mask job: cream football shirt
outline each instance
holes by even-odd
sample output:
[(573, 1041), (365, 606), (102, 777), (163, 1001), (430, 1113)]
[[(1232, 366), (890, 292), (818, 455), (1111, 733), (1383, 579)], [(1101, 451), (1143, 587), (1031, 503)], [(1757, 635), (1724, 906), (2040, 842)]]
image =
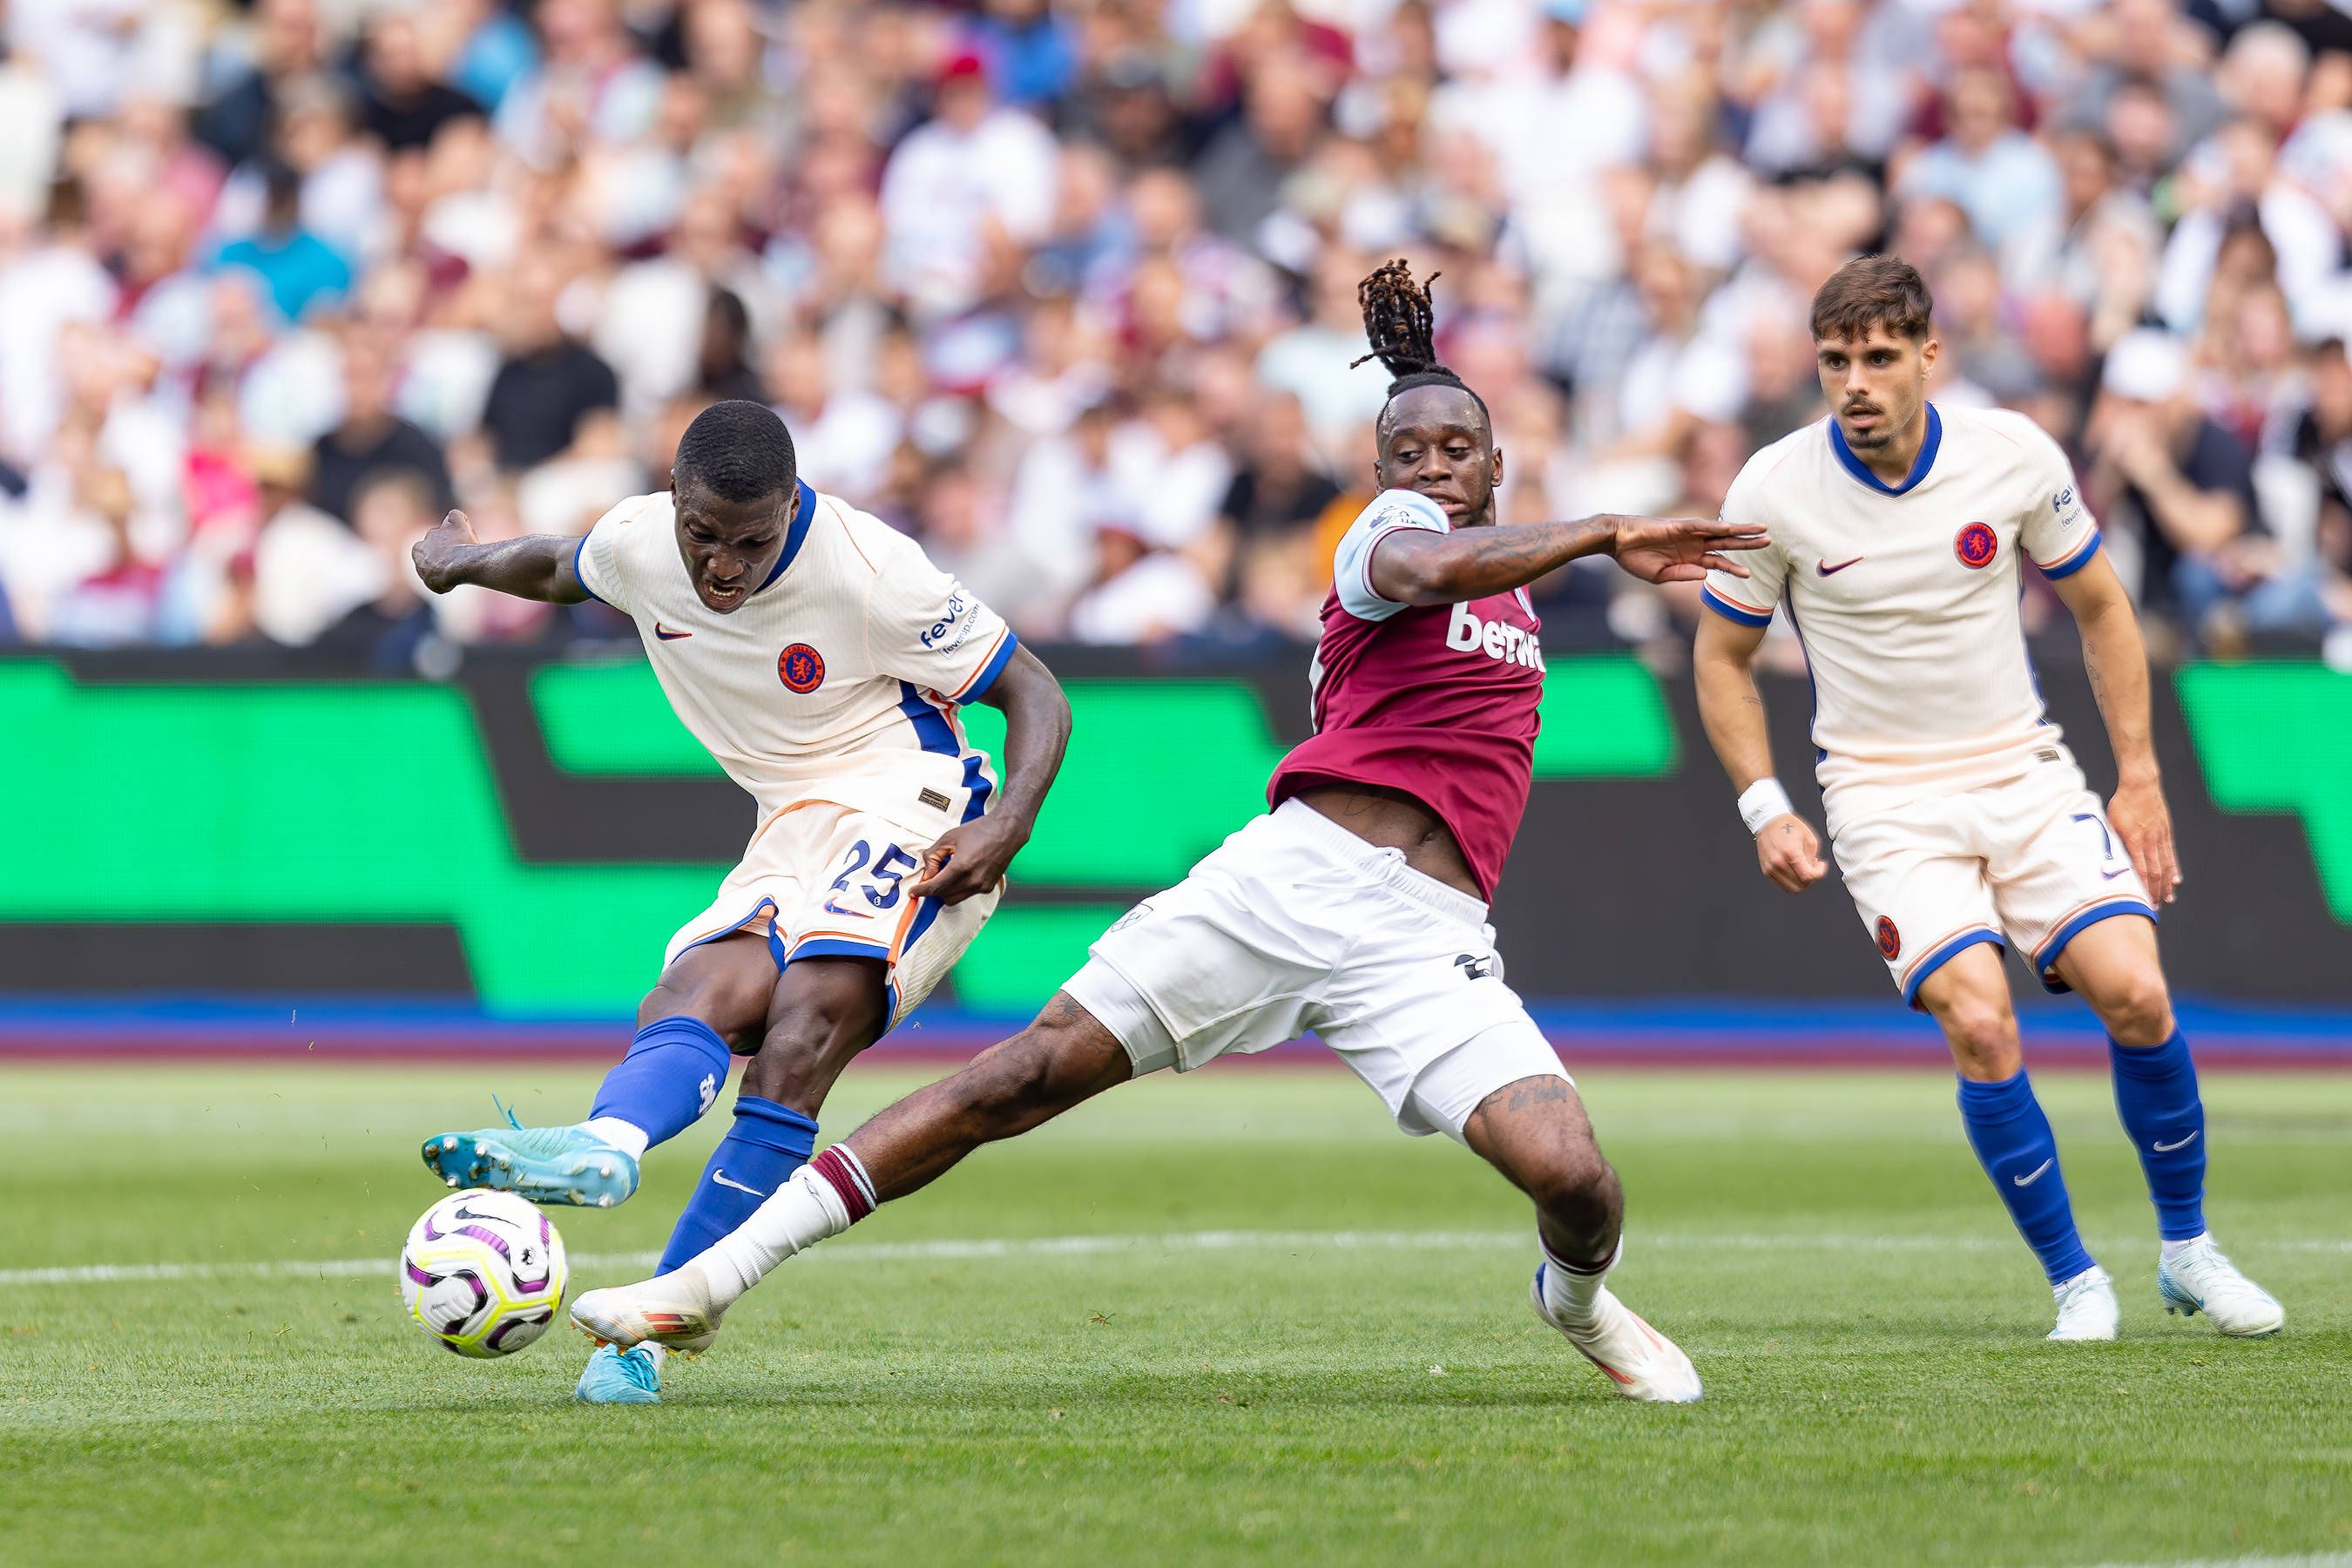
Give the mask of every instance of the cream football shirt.
[(1001, 618), (929, 560), (918, 544), (879, 521), (801, 484), (782, 553), (768, 580), (730, 614), (710, 611), (696, 593), (677, 545), (672, 496), (665, 491), (625, 500), (596, 521), (578, 547), (577, 570), (590, 593), (633, 617), (658, 681), (680, 720), (767, 816), (816, 800), (880, 814), (904, 826), (941, 829), (980, 816), (996, 785), (987, 755), (967, 741), (958, 709), (985, 693), (1013, 656), (1018, 642)]
[(1824, 791), (1864, 783), (1962, 788), (2016, 775), (2059, 739), (2046, 716), (2024, 641), (2021, 608), (2024, 563), (2054, 580), (2081, 570), (2099, 550), (2099, 534), (2059, 446), (2022, 414), (1999, 409), (1939, 408), (1929, 404), (1927, 433), (1910, 476), (1895, 486), (1879, 479), (1847, 448), (1833, 419), (1824, 418), (1754, 454), (1733, 483), (1721, 510), (1725, 521), (1766, 524), (1774, 543), (1741, 557), (1751, 577), (1711, 573), (1701, 592), (1706, 608), (1743, 625), (1763, 626), (1781, 609), (1801, 639), (1815, 685), (1814, 742)]

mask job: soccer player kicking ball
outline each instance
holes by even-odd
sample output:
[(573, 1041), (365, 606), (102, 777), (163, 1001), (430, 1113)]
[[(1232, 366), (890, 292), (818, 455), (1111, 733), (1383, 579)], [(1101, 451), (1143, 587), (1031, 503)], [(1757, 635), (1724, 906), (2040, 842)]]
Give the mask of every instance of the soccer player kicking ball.
[[(1832, 843), (1864, 924), (1906, 1002), (1934, 1016), (1950, 1045), (1969, 1142), (2054, 1288), (2057, 1341), (2114, 1339), (2119, 1313), (2112, 1284), (2078, 1237), (2051, 1129), (2027, 1078), (2000, 953), (2013, 942), (2048, 988), (2080, 992), (2107, 1028), (2117, 1110), (2144, 1170), (2163, 1238), (2156, 1284), (2168, 1310), (2205, 1313), (2227, 1335), (2270, 1335), (2283, 1325), (2283, 1310), (2215, 1248), (2201, 1212), (2207, 1142), (2195, 1069), (2171, 1010), (2158, 959), (2152, 891), (2169, 903), (2180, 880), (2151, 742), (2147, 668), (2135, 614), (2057, 446), (2022, 414), (1933, 406), (1924, 394), (1937, 354), (1928, 290), (1912, 266), (1875, 255), (1848, 262), (1815, 295), (1810, 322), (1831, 415), (1754, 455), (1726, 497), (1725, 520), (1768, 526), (1774, 540), (1745, 576), (1710, 575), (1695, 658), (1700, 711), (1769, 879), (1795, 893), (1826, 874), (1817, 838), (1775, 780), (1751, 661), (1777, 605), (1801, 637), (1817, 689), (1814, 739)], [(2079, 622), (2086, 664), (2119, 764), (2119, 788), (2105, 811), (2043, 711), (2020, 624), (2021, 557), (2031, 559)]]
[(1761, 545), (1759, 527), (1626, 518), (1494, 527), (1502, 462), (1483, 401), (1434, 359), (1428, 295), (1399, 261), (1374, 272), (1360, 289), (1374, 353), (1397, 376), (1377, 426), (1379, 493), (1341, 542), (1311, 678), (1317, 733), (1281, 763), (1268, 790), (1274, 809), (1237, 831), (1177, 887), (1141, 903), (1094, 944), (1089, 961), (1026, 1030), (885, 1111), (806, 1167), (730, 1236), (646, 1283), (583, 1294), (573, 1320), (610, 1344), (707, 1348), (727, 1308), (782, 1259), (932, 1181), (981, 1144), (1014, 1136), (1114, 1086), (1166, 1067), (1185, 1070), (1315, 1031), (1372, 1088), (1406, 1133), (1445, 1132), (1467, 1145), (1535, 1201), (1543, 1258), (1533, 1284), (1536, 1310), (1633, 1399), (1682, 1402), (1701, 1395), (1688, 1358), (1617, 1300), (1602, 1283), (1618, 1255), (1622, 1195), (1570, 1079), (1501, 974), (1486, 910), (1528, 795), (1544, 662), (1526, 586), (1572, 559), (1602, 552), (1647, 581), (1697, 580), (1709, 566), (1737, 577), (1730, 552)]
[[(640, 1157), (708, 1112), (728, 1075), (730, 1050), (750, 1053), (732, 1121), (677, 1224), (664, 1257), (675, 1265), (732, 1230), (809, 1158), (824, 1095), (849, 1060), (909, 1012), (952, 966), (996, 906), (1005, 868), (1024, 843), (1065, 750), (1070, 710), (1052, 676), (1002, 622), (899, 533), (798, 480), (790, 434), (763, 405), (730, 400), (704, 410), (682, 436), (668, 491), (623, 500), (581, 538), (535, 536), (484, 545), (457, 512), (416, 545), (419, 574), (436, 593), (467, 583), (561, 605), (598, 597), (634, 617), (655, 673), (680, 721), (755, 800), (760, 816), (741, 863), (722, 880), (715, 901), (673, 936), (628, 1054), (605, 1078), (587, 1120), (576, 1125), (440, 1133), (424, 1144), (425, 1163), (450, 1184), (510, 1189), (534, 1200), (611, 1207), (636, 1190)], [(656, 1401), (658, 1361), (650, 1352), (593, 1356), (578, 1390), (591, 1403)], [(967, 743), (957, 708), (982, 700), (1006, 713), (1006, 771), (1000, 794), (985, 754)]]

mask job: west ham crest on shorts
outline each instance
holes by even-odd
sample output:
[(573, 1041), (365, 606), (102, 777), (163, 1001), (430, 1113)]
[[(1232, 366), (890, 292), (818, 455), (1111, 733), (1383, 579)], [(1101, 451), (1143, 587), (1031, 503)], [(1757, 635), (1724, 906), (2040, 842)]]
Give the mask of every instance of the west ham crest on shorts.
[(1889, 961), (1895, 959), (1901, 952), (1901, 941), (1898, 929), (1889, 917), (1881, 916), (1875, 922), (1875, 940), (1877, 947), (1883, 957)]
[(782, 684), (795, 693), (806, 694), (816, 689), (824, 680), (825, 670), (824, 658), (811, 645), (796, 643), (786, 647), (778, 658), (778, 672)]
[(1998, 536), (1990, 526), (1981, 521), (1966, 524), (1957, 536), (1955, 545), (1956, 554), (1962, 563), (1972, 569), (1981, 569), (1992, 562), (1998, 552)]

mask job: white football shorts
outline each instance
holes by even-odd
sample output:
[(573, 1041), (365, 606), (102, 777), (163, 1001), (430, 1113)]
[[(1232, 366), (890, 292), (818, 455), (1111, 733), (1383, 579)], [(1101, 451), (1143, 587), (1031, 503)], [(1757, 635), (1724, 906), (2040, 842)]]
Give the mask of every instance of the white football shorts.
[(1567, 1078), (1556, 1055), (1503, 978), (1484, 903), (1407, 867), (1401, 850), (1375, 847), (1295, 800), (1236, 830), (1179, 885), (1139, 904), (1102, 936), (1065, 991), (1122, 1041), (1139, 1076), (1168, 1067), (1190, 1071), (1222, 1055), (1255, 1053), (1312, 1031), (1379, 1094), (1402, 1130), (1415, 1136), (1443, 1131), (1459, 1139), (1468, 1116), (1495, 1089), (1534, 1076)]
[(910, 829), (878, 816), (824, 802), (808, 802), (782, 810), (761, 824), (739, 865), (724, 879), (711, 906), (680, 929), (667, 943), (665, 966), (692, 947), (743, 929), (764, 934), (780, 972), (790, 963), (814, 957), (872, 957), (884, 963), (889, 1005), (887, 1027), (901, 1021), (950, 970), (998, 906), (1002, 887), (951, 906), (913, 896), (903, 884), (919, 873), (920, 858), (937, 831)]
[(1900, 802), (1880, 798), (1857, 807), (1858, 791), (1839, 793), (1830, 810), (1832, 847), (1844, 883), (1904, 1001), (1916, 1007), (1919, 986), (1937, 969), (1972, 944), (2014, 945), (2048, 990), (2068, 990), (2052, 971), (2059, 955), (2077, 933), (2096, 921), (2125, 915), (2158, 918), (2141, 879), (2072, 755), (2054, 743), (2028, 773), (2005, 782)]

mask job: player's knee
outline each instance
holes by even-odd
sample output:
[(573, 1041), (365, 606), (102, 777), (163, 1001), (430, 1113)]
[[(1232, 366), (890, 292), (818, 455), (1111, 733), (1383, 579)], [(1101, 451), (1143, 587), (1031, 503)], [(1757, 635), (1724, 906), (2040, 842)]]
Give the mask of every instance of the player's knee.
[(963, 1111), (990, 1137), (1008, 1136), (1041, 1123), (1108, 1088), (1117, 1076), (1085, 1042), (1043, 1022), (985, 1051), (950, 1082), (956, 1087)]
[(991, 1136), (1009, 1135), (1034, 1116), (1040, 1121), (1059, 1109), (1058, 1071), (1049, 1043), (1032, 1030), (989, 1048), (950, 1081), (962, 1113)]
[(2160, 973), (2151, 966), (2135, 968), (2095, 999), (2103, 1023), (2115, 1039), (2127, 1047), (2146, 1048), (2162, 1045), (2174, 1030), (2168, 989)]
[(1519, 1173), (1524, 1186), (1541, 1212), (1580, 1228), (1606, 1221), (1622, 1210), (1622, 1187), (1614, 1169), (1592, 1142), (1558, 1144)]
[(1937, 1016), (1954, 1054), (1963, 1067), (2003, 1075), (2021, 1054), (2014, 1016), (2001, 998), (1963, 996), (1947, 1005)]
[(696, 1019), (713, 1028), (737, 1055), (749, 1054), (759, 1043), (758, 999), (738, 987), (729, 987), (711, 975), (664, 975), (642, 1000), (637, 1010), (636, 1026), (641, 1029), (663, 1018), (681, 1016)]
[(878, 997), (852, 993), (845, 988), (835, 987), (790, 997), (778, 1003), (769, 1020), (764, 1047), (789, 1049), (798, 1047), (818, 1047), (878, 1032), (882, 1002)]

